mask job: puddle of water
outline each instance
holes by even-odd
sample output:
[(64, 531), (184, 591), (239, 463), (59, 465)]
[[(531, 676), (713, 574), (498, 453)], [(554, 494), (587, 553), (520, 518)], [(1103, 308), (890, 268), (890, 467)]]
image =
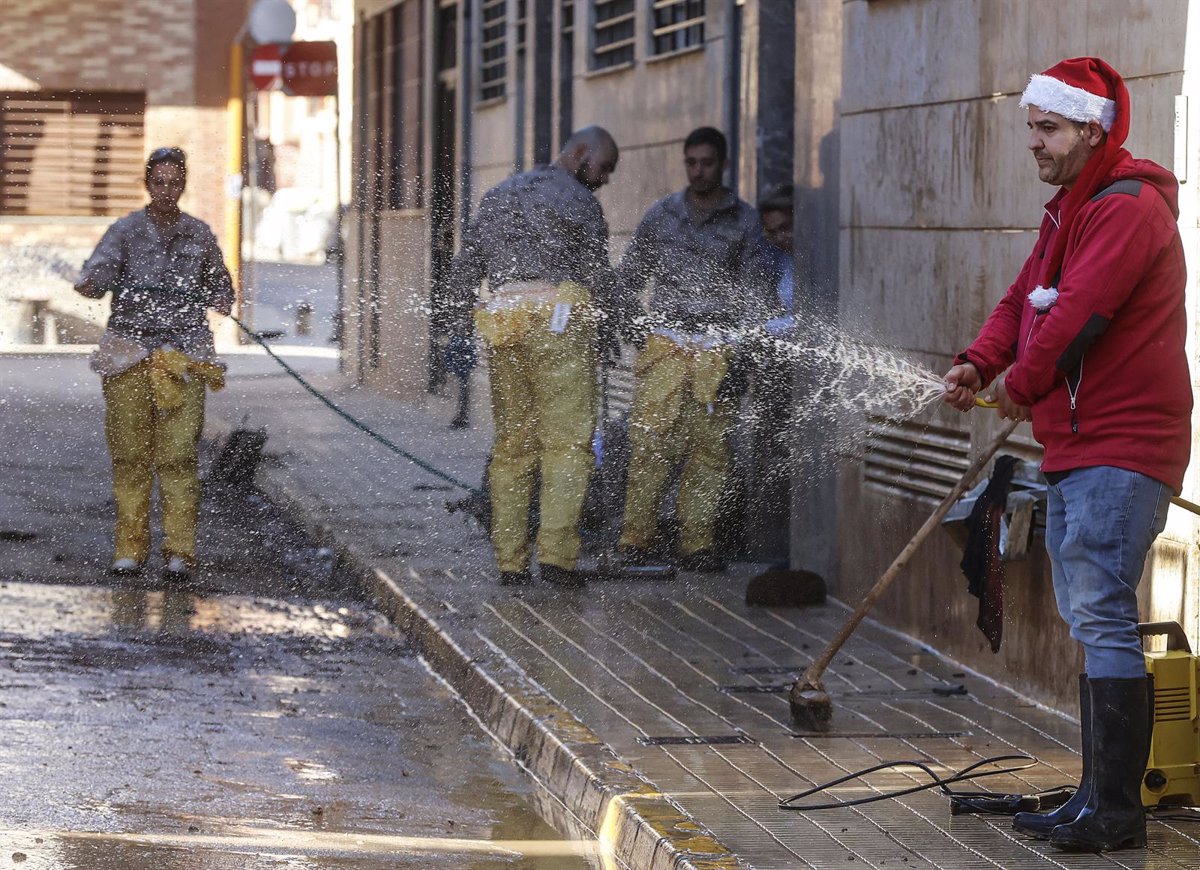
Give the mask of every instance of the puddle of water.
[(593, 843), (565, 840), (539, 816), (537, 795), (465, 718), (465, 713), (441, 686), (417, 688), (428, 676), (396, 628), (361, 606), (225, 596), (207, 599), (178, 593), (12, 583), (0, 584), (0, 610), (12, 616), (0, 638), (0, 662), (24, 677), (4, 683), (10, 726), (9, 763), (0, 766), (22, 794), (44, 790), (52, 807), (33, 809), (20, 800), (0, 812), (10, 825), (44, 826), (47, 832), (0, 831), (0, 867), (20, 852), (20, 867), (109, 868), (406, 867), (482, 868), (516, 866), (549, 870), (582, 870), (595, 865)]
[(108, 833), (44, 831), (0, 832), (0, 859), (24, 870), (183, 870), (253, 870), (284, 867), (346, 869), (389, 867), (440, 867), (474, 870), (515, 866), (532, 870), (581, 870), (606, 866), (595, 841), (484, 839), (317, 832), (234, 826), (221, 833), (205, 833), (197, 830), (175, 833)]

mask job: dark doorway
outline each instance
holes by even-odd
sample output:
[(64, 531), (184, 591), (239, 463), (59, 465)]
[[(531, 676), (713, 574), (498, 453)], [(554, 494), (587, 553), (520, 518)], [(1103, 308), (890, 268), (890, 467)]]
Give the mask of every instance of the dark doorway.
[(459, 32), (458, 3), (443, 0), (436, 23), (436, 75), (432, 137), (431, 197), (430, 208), (431, 236), (431, 306), (429, 376), (429, 392), (439, 392), (446, 380), (440, 352), (448, 331), (446, 312), (446, 283), (454, 250), (458, 184), (457, 161), (458, 95), (457, 52)]

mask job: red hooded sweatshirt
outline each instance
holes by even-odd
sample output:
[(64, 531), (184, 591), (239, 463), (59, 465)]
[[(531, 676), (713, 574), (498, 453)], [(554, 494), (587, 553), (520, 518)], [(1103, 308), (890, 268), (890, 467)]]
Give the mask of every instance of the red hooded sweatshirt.
[(1135, 160), (1125, 152), (1070, 226), (1055, 300), (1043, 290), (1029, 299), (1058, 230), (1063, 188), (1047, 203), (1037, 242), (1019, 275), (971, 345), (957, 360), (974, 364), (986, 386), (1011, 365), (1004, 384), (1013, 401), (1031, 407), (1034, 436), (1044, 446), (1043, 472), (1061, 472), (1083, 467), (1114, 466), (1146, 474), (1179, 492), (1189, 459), (1192, 395), (1186, 351), (1185, 262), (1178, 226), (1178, 184), (1171, 173), (1149, 160)]

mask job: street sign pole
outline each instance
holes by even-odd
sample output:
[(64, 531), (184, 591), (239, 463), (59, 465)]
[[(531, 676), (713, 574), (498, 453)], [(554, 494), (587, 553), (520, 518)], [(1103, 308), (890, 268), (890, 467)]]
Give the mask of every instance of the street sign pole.
[(343, 310), (345, 275), (345, 263), (347, 252), (344, 237), (344, 213), (341, 183), (342, 147), (340, 128), (341, 114), (340, 88), (335, 88), (333, 97), (335, 118), (334, 125), (336, 222), (335, 226), (337, 251), (335, 267), (337, 287), (336, 310), (334, 314), (334, 337), (338, 345), (339, 357), (339, 369), (341, 369), (344, 349)]
[(244, 116), (244, 81), (242, 40), (240, 35), (230, 46), (229, 67), (229, 95), (227, 101), (227, 160), (224, 235), (224, 252), (226, 263), (234, 280), (236, 295), (236, 307), (240, 315), (243, 299), (241, 264), (241, 252), (242, 224), (241, 201)]

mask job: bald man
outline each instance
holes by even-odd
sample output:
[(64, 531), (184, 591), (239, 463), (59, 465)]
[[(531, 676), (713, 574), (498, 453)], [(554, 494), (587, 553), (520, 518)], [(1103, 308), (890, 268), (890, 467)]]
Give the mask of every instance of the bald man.
[[(608, 256), (608, 226), (594, 192), (607, 183), (618, 163), (619, 150), (610, 133), (599, 127), (588, 127), (572, 135), (555, 161), (509, 177), (484, 195), (452, 264), (447, 289), (451, 337), (447, 350), (447, 368), (467, 371), (473, 354), (472, 318), (484, 340), (488, 358), (495, 442), (488, 476), (492, 503), (491, 536), (502, 585), (521, 585), (531, 581), (528, 517), (536, 473), (540, 472), (540, 524), (536, 541), (541, 580), (564, 586), (583, 586), (585, 576), (576, 569), (580, 545), (579, 522), (594, 459), (591, 442), (596, 423), (596, 370), (599, 339), (632, 315)], [(486, 278), (487, 293), (478, 292)]]

